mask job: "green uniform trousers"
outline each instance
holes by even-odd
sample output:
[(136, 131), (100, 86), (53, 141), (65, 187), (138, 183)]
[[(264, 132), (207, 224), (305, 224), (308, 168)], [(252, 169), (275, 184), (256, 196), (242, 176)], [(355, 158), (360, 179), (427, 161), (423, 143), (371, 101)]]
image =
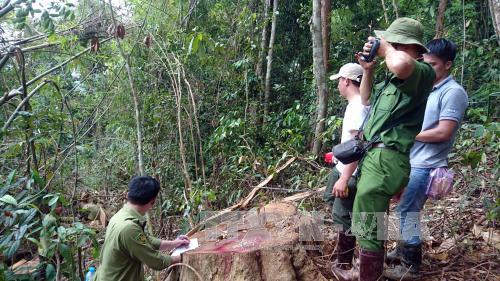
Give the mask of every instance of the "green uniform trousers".
[(339, 179), (340, 175), (339, 171), (334, 167), (330, 172), (323, 199), (327, 202), (332, 206), (332, 215), (333, 221), (336, 227), (338, 227), (340, 231), (345, 232), (350, 231), (351, 223), (351, 215), (353, 207), (354, 200), (356, 192), (356, 182), (357, 180), (355, 176), (351, 176), (348, 182), (348, 197), (344, 198), (338, 198), (333, 196), (332, 193), (333, 187), (337, 180)]
[(409, 156), (389, 148), (372, 148), (366, 154), (360, 166), (360, 176), (357, 185), (357, 192), (354, 201), (352, 217), (352, 231), (355, 235), (359, 243), (360, 248), (371, 251), (379, 251), (383, 250), (386, 231), (386, 211), (388, 210), (390, 199), (407, 185), (409, 178), (410, 169)]

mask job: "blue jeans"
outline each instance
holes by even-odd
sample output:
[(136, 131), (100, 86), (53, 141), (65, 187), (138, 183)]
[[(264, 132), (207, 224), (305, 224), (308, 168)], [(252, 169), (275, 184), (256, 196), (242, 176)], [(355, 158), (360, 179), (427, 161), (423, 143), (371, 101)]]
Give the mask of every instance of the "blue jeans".
[(408, 245), (417, 245), (421, 244), (421, 232), (420, 219), (421, 211), (427, 199), (426, 190), (431, 169), (432, 168), (418, 168), (412, 167), (409, 178), (409, 182), (402, 195), (396, 210), (398, 212), (400, 220), (401, 240)]

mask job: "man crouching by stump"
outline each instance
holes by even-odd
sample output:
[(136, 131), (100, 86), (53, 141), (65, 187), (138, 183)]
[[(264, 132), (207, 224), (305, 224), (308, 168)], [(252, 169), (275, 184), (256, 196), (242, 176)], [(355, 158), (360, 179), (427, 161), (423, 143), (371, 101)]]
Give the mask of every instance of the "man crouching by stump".
[(148, 236), (145, 231), (146, 220), (145, 216), (147, 212), (154, 206), (156, 198), (160, 190), (160, 185), (157, 180), (149, 176), (139, 176), (133, 178), (129, 184), (127, 196), (127, 204), (111, 218), (106, 230), (105, 240), (101, 251), (100, 264), (95, 280), (98, 281), (140, 281), (144, 280), (143, 264), (155, 270), (161, 270), (166, 268), (172, 264), (180, 262), (180, 256), (173, 257), (164, 254), (159, 251), (167, 251), (177, 247), (189, 244), (189, 239), (185, 236), (181, 236), (175, 240), (171, 241), (163, 240)]

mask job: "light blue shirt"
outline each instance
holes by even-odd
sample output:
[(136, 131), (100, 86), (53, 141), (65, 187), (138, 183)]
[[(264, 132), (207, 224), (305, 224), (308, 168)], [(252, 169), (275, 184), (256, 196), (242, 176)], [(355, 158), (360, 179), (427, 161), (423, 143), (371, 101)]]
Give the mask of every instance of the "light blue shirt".
[(453, 146), (456, 135), (468, 104), (468, 97), (463, 87), (456, 82), (450, 74), (448, 77), (433, 87), (433, 91), (429, 95), (426, 106), (425, 114), (422, 126), (422, 131), (428, 130), (437, 127), (440, 120), (452, 120), (458, 122), (449, 141), (438, 143), (427, 143), (416, 141), (410, 152), (410, 159), (411, 167), (420, 168), (429, 168), (446, 167), (448, 164), (448, 155)]

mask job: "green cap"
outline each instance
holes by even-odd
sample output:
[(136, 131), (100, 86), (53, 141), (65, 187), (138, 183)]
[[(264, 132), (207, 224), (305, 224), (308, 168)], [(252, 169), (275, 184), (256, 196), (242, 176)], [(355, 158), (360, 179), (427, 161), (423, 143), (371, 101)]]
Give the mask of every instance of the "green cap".
[(410, 18), (403, 17), (397, 19), (391, 24), (387, 30), (383, 31), (379, 30), (375, 30), (376, 37), (383, 37), (387, 41), (391, 43), (395, 43), (407, 45), (412, 44), (416, 45), (420, 47), (422, 53), (425, 53), (429, 51), (422, 42), (423, 42), (423, 28), (422, 24), (418, 21)]

